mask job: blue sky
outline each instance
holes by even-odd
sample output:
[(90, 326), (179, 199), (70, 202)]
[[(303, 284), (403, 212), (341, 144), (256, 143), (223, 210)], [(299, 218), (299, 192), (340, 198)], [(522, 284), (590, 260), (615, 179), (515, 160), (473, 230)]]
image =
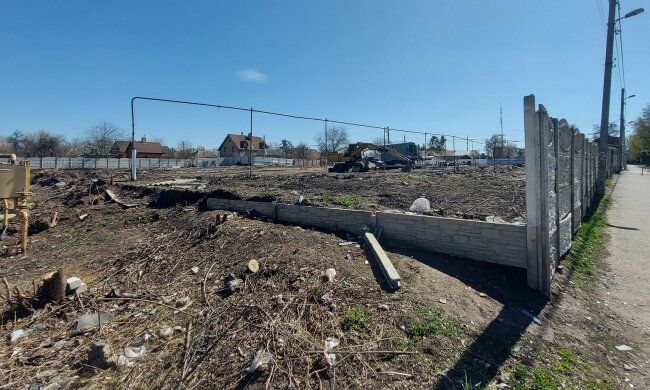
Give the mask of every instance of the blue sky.
[[(29, 131), (44, 129), (73, 138), (82, 136), (84, 130), (103, 119), (116, 124), (130, 134), (130, 98), (137, 95), (216, 103), (484, 139), (499, 130), (499, 104), (503, 105), (504, 130), (508, 139), (523, 140), (522, 96), (532, 93), (557, 117), (564, 117), (588, 133), (600, 117), (605, 38), (606, 0), (400, 1), (367, 0), (289, 1), (22, 1), (2, 0), (0, 10), (0, 136), (16, 130)], [(181, 139), (216, 149), (226, 133), (249, 131), (248, 113), (138, 101), (136, 105), (136, 137), (160, 138), (173, 147)], [(628, 118), (633, 120), (650, 100), (650, 77), (647, 71), (650, 60), (650, 12), (623, 21), (627, 91), (638, 96), (628, 101)], [(312, 144), (323, 124), (254, 115), (254, 131), (273, 143), (285, 138)], [(620, 85), (618, 69), (614, 69), (611, 118), (618, 120)], [(383, 132), (347, 126), (353, 140), (371, 141)], [(622, 13), (647, 5), (643, 0), (622, 0)], [(423, 142), (423, 136), (407, 135), (407, 140)], [(392, 139), (403, 139), (401, 134), (392, 133)]]

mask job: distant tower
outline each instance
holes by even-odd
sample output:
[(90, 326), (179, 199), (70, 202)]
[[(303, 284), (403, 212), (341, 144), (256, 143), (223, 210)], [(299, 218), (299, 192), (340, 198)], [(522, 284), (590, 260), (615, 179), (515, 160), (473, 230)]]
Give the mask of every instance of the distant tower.
[(505, 145), (504, 144), (504, 139), (503, 126), (502, 107), (502, 103), (500, 103), (500, 127), (501, 135), (500, 133), (501, 142), (501, 146)]

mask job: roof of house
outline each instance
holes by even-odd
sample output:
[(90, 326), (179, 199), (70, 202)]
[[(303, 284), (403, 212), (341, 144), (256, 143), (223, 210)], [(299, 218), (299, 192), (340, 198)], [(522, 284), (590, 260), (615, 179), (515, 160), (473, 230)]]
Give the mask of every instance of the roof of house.
[[(240, 150), (243, 149), (248, 149), (248, 146), (244, 148), (242, 145), (244, 145), (243, 142), (247, 141), (251, 138), (246, 135), (236, 134), (228, 134), (224, 139), (224, 140), (218, 149), (222, 149), (221, 148), (228, 138), (229, 138), (238, 146)], [(254, 136), (253, 135), (252, 140), (251, 150), (260, 150), (260, 144), (264, 143), (264, 139), (260, 137)]]
[(480, 155), (479, 151), (473, 150), (445, 150), (442, 154), (443, 157), (455, 157), (468, 156), (472, 156), (476, 157)]
[[(136, 151), (140, 153), (144, 153), (165, 154), (166, 151), (164, 146), (157, 142), (148, 142), (144, 143), (140, 142), (135, 142), (135, 147)], [(113, 148), (117, 148), (119, 153), (125, 153), (132, 141), (116, 141), (113, 146)]]

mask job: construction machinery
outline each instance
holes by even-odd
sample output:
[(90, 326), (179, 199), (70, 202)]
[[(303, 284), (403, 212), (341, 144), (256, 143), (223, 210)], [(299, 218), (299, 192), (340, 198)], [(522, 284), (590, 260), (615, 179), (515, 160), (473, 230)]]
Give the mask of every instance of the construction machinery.
[(377, 151), (392, 157), (392, 162), (402, 165), (402, 171), (411, 171), (413, 168), (413, 161), (390, 147), (366, 143), (359, 142), (354, 144), (350, 144), (347, 151), (343, 152), (338, 151), (329, 153), (327, 158), (329, 163), (333, 162), (335, 164), (328, 170), (331, 172), (365, 172), (369, 170), (386, 164), (373, 157), (364, 156), (364, 152), (369, 151)]

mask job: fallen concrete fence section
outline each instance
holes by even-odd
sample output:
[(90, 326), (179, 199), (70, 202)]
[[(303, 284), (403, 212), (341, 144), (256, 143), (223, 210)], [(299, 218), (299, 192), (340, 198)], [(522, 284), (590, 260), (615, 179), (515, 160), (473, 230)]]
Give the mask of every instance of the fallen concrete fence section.
[(364, 235), (364, 226), (382, 227), (381, 240), (391, 246), (422, 249), (482, 261), (524, 268), (526, 267), (526, 225), (520, 224), (498, 223), (389, 212), (381, 212), (373, 213), (369, 211), (307, 206), (215, 198), (207, 198), (206, 205), (208, 209), (219, 210), (230, 210), (240, 212), (253, 212), (272, 218), (278, 222), (328, 230), (346, 231), (359, 235)]
[(394, 266), (381, 246), (378, 242), (373, 233), (367, 232), (364, 235), (364, 239), (367, 245), (368, 245), (376, 260), (390, 287), (397, 290), (401, 285), (401, 278)]

